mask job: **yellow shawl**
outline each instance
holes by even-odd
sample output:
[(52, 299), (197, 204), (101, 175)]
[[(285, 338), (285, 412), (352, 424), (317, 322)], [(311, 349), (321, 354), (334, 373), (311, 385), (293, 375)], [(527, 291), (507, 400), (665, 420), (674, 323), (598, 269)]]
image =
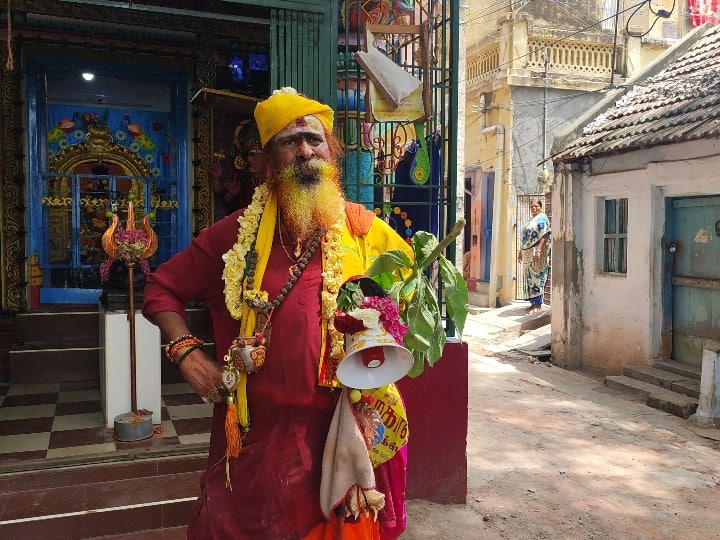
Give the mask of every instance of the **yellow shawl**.
[[(324, 284), (333, 279), (339, 282), (338, 286), (351, 277), (364, 274), (365, 271), (380, 254), (390, 250), (403, 250), (412, 258), (412, 250), (389, 225), (358, 204), (347, 202), (345, 206), (345, 219), (342, 228), (342, 276), (324, 276)], [(260, 288), (270, 255), (277, 218), (277, 197), (272, 191), (267, 198), (256, 236), (255, 247), (258, 257), (254, 280), (255, 286)], [(330, 332), (327, 319), (322, 326), (322, 338), (321, 357), (319, 363), (319, 383), (328, 386), (337, 384), (332, 378), (334, 370), (328, 371), (327, 365), (329, 341), (328, 336)], [(249, 415), (246, 390), (247, 375), (242, 372), (237, 391), (237, 413), (238, 421), (245, 430), (249, 428)], [(241, 321), (241, 336), (251, 336), (255, 334), (256, 312), (243, 301)], [(326, 273), (328, 265), (326, 250), (323, 249), (323, 272)]]

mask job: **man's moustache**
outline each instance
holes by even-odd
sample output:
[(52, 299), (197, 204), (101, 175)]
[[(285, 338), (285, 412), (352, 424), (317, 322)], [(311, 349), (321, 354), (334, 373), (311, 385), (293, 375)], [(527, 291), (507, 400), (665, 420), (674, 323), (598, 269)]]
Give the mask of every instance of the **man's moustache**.
[(315, 159), (303, 160), (294, 165), (296, 179), (303, 184), (309, 184), (318, 182), (321, 178), (321, 166), (325, 163), (323, 160)]

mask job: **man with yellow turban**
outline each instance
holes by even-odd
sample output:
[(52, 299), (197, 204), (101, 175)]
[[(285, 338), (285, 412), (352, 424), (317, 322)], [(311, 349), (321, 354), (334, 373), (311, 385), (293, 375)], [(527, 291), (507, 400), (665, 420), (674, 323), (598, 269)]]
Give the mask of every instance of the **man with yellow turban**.
[[(283, 88), (256, 106), (255, 116), (266, 161), (263, 184), (256, 189), (251, 204), (202, 231), (192, 244), (149, 275), (144, 291), (143, 314), (160, 327), (168, 344), (165, 353), (204, 402), (215, 402), (208, 465), (188, 528), (188, 539), (395, 539), (405, 529), (405, 447), (382, 463), (369, 462), (367, 449), (345, 462), (340, 455), (348, 440), (333, 440), (338, 456), (324, 455), (335, 411), (344, 392), (338, 390), (334, 372), (344, 355), (344, 335), (334, 328), (338, 289), (350, 277), (362, 275), (379, 253), (399, 249), (413, 257), (409, 246), (383, 221), (361, 206), (344, 200), (337, 163), (342, 148), (332, 133), (333, 112), (328, 106), (299, 94), (291, 88)], [(185, 305), (193, 300), (208, 304), (212, 320), (216, 358), (205, 353), (201, 340), (191, 334), (185, 319)], [(334, 470), (348, 485), (330, 477)]]

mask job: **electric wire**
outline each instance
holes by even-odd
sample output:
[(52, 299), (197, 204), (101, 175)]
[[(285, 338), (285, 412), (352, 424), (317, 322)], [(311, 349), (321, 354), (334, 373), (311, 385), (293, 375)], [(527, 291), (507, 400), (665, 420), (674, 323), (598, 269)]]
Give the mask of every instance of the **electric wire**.
[(480, 22), (479, 19), (487, 17), (489, 18), (492, 14), (501, 13), (505, 14), (509, 11), (516, 11), (511, 9), (518, 4), (522, 4), (521, 8), (533, 2), (535, 0), (518, 0), (514, 2), (512, 2), (508, 5), (502, 5), (496, 9), (487, 13), (482, 13), (482, 11), (472, 18), (463, 20), (461, 24), (466, 25), (476, 22)]
[[(567, 96), (560, 98), (556, 98), (557, 101), (562, 101), (559, 105), (548, 110), (548, 113), (552, 113), (566, 106), (575, 99), (594, 93), (595, 91), (586, 91), (571, 96)], [(542, 137), (542, 133), (536, 137), (529, 139), (521, 144), (510, 150), (506, 150), (502, 153), (503, 158), (511, 154), (511, 151), (517, 150), (529, 145), (541, 139)], [(520, 130), (534, 118), (537, 122), (541, 121), (537, 117), (533, 117), (528, 113), (520, 112), (520, 114), (526, 115), (527, 119), (512, 128), (515, 130)], [(551, 125), (554, 121), (554, 125), (549, 126), (551, 131), (560, 124), (567, 120), (557, 119), (551, 119)], [(531, 101), (522, 102), (522, 104), (528, 105), (544, 103), (542, 99), (535, 102)], [(491, 161), (493, 160), (498, 156), (494, 156), (486, 161)]]
[[(667, 18), (675, 10), (675, 0), (669, 12), (661, 10), (656, 12), (653, 8), (650, 0), (642, 0), (636, 4), (617, 11), (612, 15), (597, 21), (567, 35), (547, 43), (544, 47), (551, 46), (571, 38), (609, 20), (615, 19), (621, 14), (633, 11), (626, 23), (626, 31), (633, 37), (643, 37), (651, 31), (659, 18)], [(640, 35), (636, 35), (629, 31), (629, 22), (647, 2), (650, 11), (656, 16), (655, 20), (647, 31)], [(615, 87), (617, 85), (609, 85), (601, 89), (579, 93), (574, 96), (564, 96), (553, 98), (550, 102), (559, 102), (562, 104), (547, 112), (554, 112), (571, 101), (581, 96), (605, 90)], [(481, 19), (502, 11), (508, 11), (504, 6), (491, 12), (478, 14), (472, 18), (464, 20), (462, 24), (469, 25), (476, 23)], [(513, 145), (510, 151), (506, 150), (502, 153), (503, 158), (535, 142), (542, 138), (542, 133), (536, 137), (530, 139), (519, 145)], [(528, 162), (512, 166), (502, 172), (504, 176), (514, 171), (524, 171), (525, 167), (533, 164)], [(546, 100), (528, 101), (516, 105), (528, 105), (544, 103), (548, 103), (547, 99)], [(513, 60), (532, 55), (541, 48), (537, 48)], [(510, 7), (518, 3), (526, 5), (532, 0), (526, 2), (511, 2)], [(576, 15), (568, 10), (563, 11), (568, 15)], [(498, 66), (500, 69), (511, 62), (507, 62)], [(492, 161), (500, 156), (495, 156), (485, 161)], [(516, 128), (522, 128), (523, 122)], [(551, 126), (551, 131), (557, 126)], [(558, 120), (557, 125), (563, 121)], [(525, 123), (531, 121), (526, 119)], [(458, 82), (465, 82), (466, 79)], [(480, 162), (481, 167), (484, 162)]]
[[(645, 3), (651, 0), (642, 0), (634, 5), (623, 9), (610, 16), (595, 22), (566, 36), (552, 41), (546, 45), (553, 45), (568, 39), (583, 32), (608, 20), (616, 19), (619, 14), (627, 12), (634, 9), (633, 16)], [(614, 87), (614, 85), (610, 85), (597, 90), (580, 93), (574, 96), (562, 97), (555, 98), (559, 101), (561, 101), (561, 105), (547, 112), (553, 112), (566, 105), (572, 100), (583, 95), (605, 90)], [(536, 137), (524, 142), (520, 146), (513, 145), (510, 151), (504, 151), (502, 157), (504, 158), (512, 152), (514, 153), (518, 150), (539, 140), (543, 135), (541, 134)], [(520, 167), (512, 167), (505, 170), (503, 174), (506, 174), (515, 169), (522, 170), (528, 164), (521, 164)], [(547, 103), (547, 100), (537, 100), (534, 104)], [(520, 58), (533, 54), (535, 50), (519, 57)], [(509, 62), (498, 66), (498, 68), (508, 64)], [(524, 104), (533, 104), (533, 102), (524, 102)], [(551, 132), (555, 126), (550, 128)]]
[(656, 16), (654, 20), (647, 30), (643, 33), (635, 33), (630, 30), (630, 23), (632, 19), (638, 12), (641, 9), (642, 5), (637, 8), (628, 18), (626, 22), (625, 28), (628, 35), (635, 38), (641, 38), (650, 33), (659, 19), (662, 18), (669, 18), (675, 8), (675, 0), (673, 0), (673, 4), (670, 11), (662, 10), (655, 11), (652, 6), (652, 0), (647, 0), (648, 8), (651, 13)]

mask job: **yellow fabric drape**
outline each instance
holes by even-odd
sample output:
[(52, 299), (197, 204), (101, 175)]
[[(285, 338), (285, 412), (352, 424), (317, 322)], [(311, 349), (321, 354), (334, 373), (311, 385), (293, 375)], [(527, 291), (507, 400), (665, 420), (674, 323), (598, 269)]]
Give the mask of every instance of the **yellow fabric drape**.
[(311, 115), (317, 118), (328, 132), (332, 131), (334, 119), (334, 112), (329, 106), (301, 95), (297, 94), (277, 93), (258, 103), (254, 111), (254, 115), (263, 147), (278, 133), (295, 120)]
[(386, 223), (380, 219), (374, 219), (367, 233), (363, 236), (354, 235), (346, 225), (343, 230), (342, 245), (344, 251), (343, 270), (344, 281), (356, 275), (364, 275), (365, 272), (378, 256), (388, 251), (399, 250), (405, 252), (410, 259), (414, 257), (411, 247)]
[[(277, 216), (277, 198), (275, 193), (271, 192), (268, 196), (258, 229), (255, 245), (255, 251), (259, 254), (254, 275), (255, 284), (260, 286), (269, 258), (272, 245)], [(236, 394), (237, 412), (238, 422), (244, 430), (249, 429), (250, 422), (247, 398), (247, 373), (240, 373)], [(251, 336), (255, 335), (256, 311), (250, 308), (247, 303), (243, 301), (241, 321), (241, 336)], [(243, 285), (247, 286), (247, 276)]]
[[(379, 219), (373, 219), (370, 228), (364, 236), (353, 234), (346, 222), (343, 227), (342, 236), (343, 262), (343, 281), (358, 275), (363, 275), (365, 271), (380, 254), (390, 250), (402, 250), (412, 258), (412, 249), (395, 232), (388, 224)], [(254, 276), (255, 287), (261, 288), (263, 278), (268, 262), (273, 240), (277, 216), (277, 199), (275, 193), (271, 192), (267, 199), (258, 229), (255, 250), (259, 254)], [(246, 392), (247, 374), (241, 372), (236, 397), (238, 421), (245, 431), (249, 428), (249, 415)], [(253, 336), (255, 332), (256, 312), (243, 302), (241, 322), (241, 336)], [(319, 361), (319, 372), (323, 373), (323, 364), (329, 344), (327, 324), (322, 324), (322, 334), (321, 355)], [(323, 251), (323, 270), (325, 270), (325, 256)]]

